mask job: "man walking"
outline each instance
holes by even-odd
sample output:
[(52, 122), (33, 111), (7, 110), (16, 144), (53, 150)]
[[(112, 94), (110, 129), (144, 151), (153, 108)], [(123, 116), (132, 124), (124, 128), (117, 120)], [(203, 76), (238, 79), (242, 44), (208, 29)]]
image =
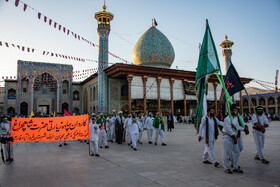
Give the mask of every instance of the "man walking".
[[(7, 117), (5, 117), (4, 116), (3, 121), (0, 125), (0, 131), (1, 137), (5, 137), (6, 138), (10, 137), (11, 131), (11, 124)], [(6, 161), (7, 162), (11, 161), (10, 162), (14, 161), (13, 147), (13, 143), (11, 143), (7, 142), (4, 146), (6, 158), (5, 162)]]
[(207, 115), (206, 115), (202, 118), (200, 126), (199, 131), (198, 141), (200, 142), (202, 139), (203, 138), (205, 140), (204, 145), (205, 147), (203, 157), (203, 163), (206, 164), (213, 164), (209, 161), (208, 160), (208, 156), (210, 156), (210, 157), (213, 162), (215, 167), (218, 167), (219, 164), (216, 159), (213, 151), (214, 147), (214, 143), (218, 138), (218, 133), (219, 135), (218, 129), (218, 125), (223, 126), (223, 122), (219, 121), (215, 116), (215, 113), (213, 108), (208, 108), (207, 111)]
[(238, 130), (244, 130), (244, 128), (239, 126), (238, 117), (237, 118), (238, 113), (238, 109), (236, 104), (232, 104), (230, 108), (231, 115), (232, 117), (232, 121), (229, 116), (226, 117), (224, 121), (223, 132), (223, 148), (222, 152), (223, 162), (223, 166), (225, 170), (226, 173), (231, 174), (232, 174), (232, 172), (229, 168), (229, 159), (231, 158), (231, 154), (232, 154), (233, 164), (234, 167), (233, 172), (239, 173), (243, 173), (243, 171), (242, 170), (238, 168), (238, 163), (240, 154), (240, 150), (238, 145), (237, 142), (237, 138)]
[(153, 126), (153, 116), (152, 112), (150, 112), (148, 117), (147, 117), (145, 121), (144, 130), (147, 130), (148, 142), (150, 144), (152, 144)]
[(253, 134), (254, 140), (256, 147), (257, 153), (256, 151), (255, 160), (261, 160), (262, 163), (267, 164), (270, 162), (264, 158), (263, 147), (264, 149), (265, 132), (265, 128), (267, 128), (269, 127), (268, 123), (269, 123), (267, 118), (265, 114), (263, 112), (263, 107), (259, 106), (258, 105), (256, 113), (258, 114), (253, 114), (252, 118)]
[(155, 136), (155, 144), (153, 145), (157, 145), (158, 136), (160, 135), (161, 139), (162, 146), (166, 146), (166, 144), (164, 142), (164, 122), (162, 117), (161, 117), (159, 112), (157, 112), (156, 116), (153, 122), (153, 126), (154, 126), (156, 131)]

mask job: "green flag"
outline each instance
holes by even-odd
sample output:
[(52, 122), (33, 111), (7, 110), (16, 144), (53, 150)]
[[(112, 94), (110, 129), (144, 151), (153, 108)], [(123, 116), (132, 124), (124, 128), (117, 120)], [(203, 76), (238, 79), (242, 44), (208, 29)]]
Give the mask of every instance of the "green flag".
[(214, 41), (211, 32), (208, 22), (208, 20), (206, 20), (206, 30), (204, 36), (203, 41), (200, 52), (197, 69), (195, 82), (196, 82), (196, 93), (198, 104), (197, 102), (196, 112), (196, 116), (195, 125), (198, 131), (199, 125), (201, 121), (203, 108), (207, 106), (203, 106), (205, 94), (205, 88), (208, 76), (209, 75), (216, 73), (220, 71), (220, 66)]

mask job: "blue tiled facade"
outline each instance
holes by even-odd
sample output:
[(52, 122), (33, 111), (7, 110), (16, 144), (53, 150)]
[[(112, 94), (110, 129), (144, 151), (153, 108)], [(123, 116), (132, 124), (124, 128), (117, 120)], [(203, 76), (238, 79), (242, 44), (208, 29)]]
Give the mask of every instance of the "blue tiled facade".
[(99, 56), (98, 61), (99, 59), (98, 69), (99, 67), (98, 74), (98, 88), (97, 92), (98, 98), (98, 112), (105, 113), (109, 112), (108, 111), (108, 79), (107, 75), (104, 71), (105, 68), (108, 67), (108, 53), (105, 51), (108, 51), (108, 40), (110, 29), (110, 25), (108, 24), (101, 23), (98, 25), (99, 43)]

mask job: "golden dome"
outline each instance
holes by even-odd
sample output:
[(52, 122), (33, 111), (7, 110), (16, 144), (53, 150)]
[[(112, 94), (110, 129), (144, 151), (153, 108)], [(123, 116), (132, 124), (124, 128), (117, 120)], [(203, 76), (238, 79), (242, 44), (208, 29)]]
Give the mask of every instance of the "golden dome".
[(163, 67), (167, 67), (167, 68), (171, 67), (175, 57), (175, 53), (172, 45), (166, 36), (154, 26), (152, 26), (140, 37), (134, 47), (132, 56), (134, 64), (139, 65), (158, 66)]

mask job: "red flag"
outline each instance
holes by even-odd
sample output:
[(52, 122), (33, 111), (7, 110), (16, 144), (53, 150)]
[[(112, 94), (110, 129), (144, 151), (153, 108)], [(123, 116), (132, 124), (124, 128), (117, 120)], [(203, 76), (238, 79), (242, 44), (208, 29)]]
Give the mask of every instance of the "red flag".
[(52, 22), (52, 21), (50, 18), (49, 23), (50, 26)]
[(66, 32), (66, 28), (64, 26), (63, 28), (63, 32), (65, 33)]
[(30, 52), (30, 48), (27, 48), (27, 51)]
[(15, 5), (17, 8), (19, 4), (19, 0), (15, 0)]
[(25, 3), (24, 6), (23, 10), (26, 11), (27, 7), (27, 5)]
[(0, 46), (2, 46), (2, 41), (0, 41)]
[(45, 55), (45, 51), (43, 51), (43, 55)]
[(32, 49), (32, 54), (35, 50), (36, 49)]
[(42, 18), (41, 17), (41, 13), (39, 11), (38, 13), (38, 19)]
[(17, 46), (19, 50), (21, 48), (18, 44)]
[(8, 48), (9, 46), (7, 42), (6, 41), (5, 43)]
[(57, 24), (55, 21), (54, 26), (55, 29), (57, 25)]
[(59, 25), (59, 30), (61, 30), (61, 25)]
[(22, 46), (22, 50), (23, 52), (25, 47), (23, 46)]
[(48, 21), (47, 20), (47, 17), (45, 15), (44, 17), (44, 22)]
[(70, 32), (70, 31), (68, 28), (67, 33), (68, 36)]

